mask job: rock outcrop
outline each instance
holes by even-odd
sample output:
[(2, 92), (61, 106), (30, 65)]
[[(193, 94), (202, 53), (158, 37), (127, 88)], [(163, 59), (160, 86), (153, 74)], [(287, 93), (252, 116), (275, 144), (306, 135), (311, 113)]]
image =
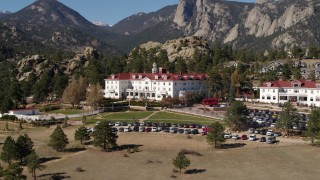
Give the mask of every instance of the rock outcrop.
[(150, 42), (140, 45), (139, 47), (147, 50), (154, 49), (160, 50), (164, 50), (167, 52), (169, 61), (173, 61), (178, 58), (181, 57), (184, 59), (188, 59), (192, 58), (196, 50), (206, 53), (210, 52), (209, 51), (209, 46), (207, 42), (207, 41), (200, 37), (192, 36), (193, 37), (188, 37), (166, 41), (164, 44), (162, 44), (158, 42)]

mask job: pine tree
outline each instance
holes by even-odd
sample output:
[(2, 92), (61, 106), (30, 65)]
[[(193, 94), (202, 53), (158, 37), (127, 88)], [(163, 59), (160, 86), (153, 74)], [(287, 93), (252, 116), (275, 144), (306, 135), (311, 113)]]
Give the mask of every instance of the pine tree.
[(4, 180), (21, 180), (24, 176), (22, 174), (23, 170), (24, 169), (20, 167), (18, 163), (12, 163), (14, 164), (10, 164), (7, 168), (2, 171)]
[(111, 148), (117, 145), (116, 142), (116, 141), (118, 137), (114, 132), (112, 132), (111, 128), (108, 122), (106, 121), (102, 121), (95, 127), (95, 131), (92, 134), (93, 138), (94, 136), (93, 144), (98, 147), (100, 147), (104, 150), (108, 149), (106, 148)]
[(33, 151), (33, 152), (29, 154), (26, 158), (27, 166), (29, 170), (32, 174), (32, 177), (36, 180), (37, 176), (36, 175), (36, 169), (41, 170), (45, 168), (45, 165), (41, 165), (41, 161), (37, 154)]
[(16, 145), (14, 139), (10, 136), (9, 135), (6, 139), (2, 148), (2, 151), (0, 157), (2, 161), (6, 162), (10, 165), (13, 159), (14, 160), (17, 156), (17, 150)]
[(290, 133), (290, 129), (294, 126), (293, 125), (295, 122), (297, 125), (298, 121), (299, 115), (296, 108), (294, 108), (292, 104), (290, 102), (286, 102), (281, 112), (280, 113), (279, 118), (276, 124), (277, 128), (279, 128), (285, 131), (289, 137)]
[(312, 144), (314, 144), (315, 140), (319, 140), (320, 138), (320, 109), (318, 106), (317, 108), (313, 108), (310, 115), (309, 116), (309, 120), (307, 122), (307, 131), (305, 133), (305, 137), (306, 135), (309, 139), (310, 138)]
[(178, 167), (180, 173), (181, 175), (181, 170), (186, 168), (191, 164), (190, 160), (182, 153), (180, 151), (175, 159), (173, 159), (173, 164), (177, 169)]
[(224, 133), (224, 129), (225, 129), (221, 123), (217, 122), (213, 123), (209, 126), (210, 130), (207, 135), (206, 137), (207, 141), (209, 144), (213, 144), (215, 148), (216, 148), (219, 143), (225, 142)]
[(67, 136), (63, 131), (61, 127), (59, 125), (53, 132), (50, 136), (50, 140), (48, 145), (51, 146), (51, 147), (59, 152), (64, 150), (65, 148), (69, 143)]
[(90, 136), (88, 132), (86, 127), (82, 126), (76, 130), (75, 133), (75, 140), (81, 141), (80, 142), (82, 145), (84, 140), (89, 140), (90, 138)]
[(242, 102), (240, 101), (236, 101), (234, 102), (233, 102), (227, 111), (225, 116), (224, 121), (225, 121), (227, 126), (236, 131), (241, 130), (243, 130), (247, 128), (247, 124), (246, 115), (247, 109), (246, 105)]
[(34, 144), (30, 137), (26, 134), (22, 136), (22, 135), (19, 136), (16, 142), (17, 153), (17, 157), (20, 161), (21, 162), (23, 161), (23, 157), (24, 158), (28, 155), (33, 151), (33, 148)]

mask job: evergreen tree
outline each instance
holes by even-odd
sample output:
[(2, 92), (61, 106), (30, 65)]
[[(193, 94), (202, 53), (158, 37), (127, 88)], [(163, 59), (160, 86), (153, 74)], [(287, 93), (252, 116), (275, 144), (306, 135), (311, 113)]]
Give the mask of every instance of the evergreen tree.
[(231, 128), (233, 130), (237, 131), (241, 130), (245, 130), (247, 127), (247, 122), (246, 118), (247, 108), (245, 104), (243, 102), (239, 101), (234, 101), (229, 108), (226, 113), (224, 120), (225, 121), (227, 126)]
[(14, 160), (17, 156), (17, 150), (16, 145), (14, 139), (10, 136), (9, 135), (6, 139), (2, 148), (2, 151), (0, 156), (1, 160), (9, 164), (10, 165), (13, 159)]
[(61, 127), (59, 125), (53, 132), (50, 136), (50, 140), (48, 145), (52, 147), (54, 149), (60, 152), (61, 150), (62, 152), (69, 143), (67, 136), (63, 131)]
[(35, 180), (37, 179), (36, 170), (41, 170), (45, 168), (45, 165), (41, 165), (41, 161), (38, 155), (37, 155), (34, 151), (30, 153), (26, 158), (27, 166), (29, 170), (32, 174), (32, 176), (34, 179)]
[(218, 122), (215, 122), (213, 123), (209, 126), (210, 130), (207, 135), (206, 137), (207, 141), (209, 144), (213, 144), (215, 148), (216, 148), (219, 143), (225, 142), (224, 133), (224, 129), (225, 129), (222, 124)]
[(84, 140), (89, 140), (90, 138), (90, 136), (88, 132), (86, 127), (82, 126), (75, 131), (75, 140), (80, 141), (80, 142), (82, 145)]
[(106, 148), (111, 148), (117, 145), (116, 142), (116, 141), (118, 137), (114, 132), (112, 132), (111, 128), (108, 122), (106, 121), (102, 121), (95, 127), (95, 131), (92, 134), (93, 138), (94, 136), (93, 144), (98, 147), (100, 147), (104, 150), (108, 149)]
[(180, 151), (175, 159), (173, 159), (173, 164), (177, 169), (178, 167), (180, 173), (181, 175), (181, 170), (186, 168), (191, 164), (190, 160), (182, 153)]
[(310, 115), (309, 116), (309, 120), (307, 122), (307, 131), (305, 133), (305, 137), (306, 135), (309, 139), (310, 138), (312, 144), (314, 144), (315, 140), (319, 140), (320, 138), (320, 109), (318, 106), (317, 108), (313, 108)]
[(16, 143), (17, 153), (17, 157), (20, 161), (21, 162), (23, 161), (23, 157), (24, 158), (28, 155), (33, 151), (33, 148), (34, 144), (30, 137), (26, 134), (24, 135), (20, 135), (17, 140)]
[(10, 164), (6, 169), (4, 169), (2, 173), (3, 175), (4, 180), (18, 180), (25, 179), (25, 175), (24, 177), (22, 173), (23, 172), (23, 168), (20, 167), (18, 163), (12, 163), (14, 164)]
[(299, 115), (296, 108), (294, 108), (292, 104), (290, 102), (286, 102), (283, 107), (281, 112), (280, 113), (278, 120), (276, 124), (277, 128), (279, 128), (285, 131), (288, 136), (290, 136), (290, 129), (292, 129), (294, 123), (298, 125)]
[(289, 63), (285, 63), (283, 66), (282, 71), (282, 73), (284, 80), (290, 80), (291, 78), (291, 69), (289, 65)]

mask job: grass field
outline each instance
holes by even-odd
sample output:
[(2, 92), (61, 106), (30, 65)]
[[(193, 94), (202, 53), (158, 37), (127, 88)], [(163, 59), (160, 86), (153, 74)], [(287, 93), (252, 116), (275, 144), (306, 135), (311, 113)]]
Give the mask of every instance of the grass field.
[(151, 112), (142, 112), (139, 111), (135, 112), (123, 112), (115, 113), (111, 113), (104, 115), (102, 115), (103, 118), (107, 120), (133, 120), (142, 119), (147, 117), (153, 113)]
[(149, 118), (147, 121), (154, 122), (174, 123), (179, 124), (200, 124), (207, 125), (211, 124), (216, 120), (212, 119), (199, 117), (188, 115), (174, 113), (162, 112), (158, 112)]
[[(54, 175), (60, 179), (94, 180), (107, 179), (114, 180), (123, 179), (142, 180), (146, 179), (163, 180), (172, 179), (173, 176), (177, 179), (195, 179), (212, 180), (210, 179), (241, 180), (255, 179), (264, 180), (276, 179), (287, 180), (312, 180), (316, 179), (320, 176), (319, 165), (320, 157), (319, 148), (306, 145), (293, 145), (280, 143), (277, 145), (271, 145), (264, 143), (245, 141), (236, 141), (228, 140), (225, 144), (241, 144), (241, 146), (230, 147), (229, 149), (212, 149), (212, 146), (208, 145), (204, 136), (196, 135), (192, 135), (188, 139), (186, 135), (180, 134), (152, 133), (118, 133), (119, 137), (117, 143), (121, 146), (127, 146), (132, 145), (139, 146), (140, 152), (132, 153), (128, 153), (126, 149), (113, 152), (104, 152), (91, 146), (86, 146), (87, 150), (75, 152), (57, 152), (48, 147), (49, 137), (55, 128), (26, 128), (19, 132), (14, 132), (10, 135), (15, 139), (20, 135), (26, 133), (31, 137), (35, 144), (35, 149), (39, 156), (48, 159), (45, 163), (46, 167), (43, 171), (37, 171), (38, 179), (44, 180), (51, 179)], [(191, 160), (191, 164), (187, 169), (190, 174), (180, 174), (173, 171), (172, 160), (181, 149), (193, 150), (201, 154), (199, 156), (191, 155), (186, 156)], [(71, 148), (80, 147), (78, 142), (74, 141), (74, 133), (78, 126), (73, 126), (62, 129), (68, 137), (70, 143), (67, 148)], [(8, 134), (0, 134), (0, 153), (2, 149), (4, 141)], [(23, 173), (28, 176), (28, 180), (32, 178), (26, 167)], [(1, 166), (6, 166), (6, 163), (1, 162)], [(84, 171), (76, 171), (80, 167)]]

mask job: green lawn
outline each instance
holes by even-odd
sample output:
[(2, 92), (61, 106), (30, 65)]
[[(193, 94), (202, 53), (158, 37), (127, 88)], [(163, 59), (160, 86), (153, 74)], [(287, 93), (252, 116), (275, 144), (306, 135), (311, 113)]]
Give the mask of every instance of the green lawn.
[(213, 119), (205, 118), (197, 116), (187, 115), (175, 113), (163, 112), (159, 112), (157, 113), (151, 117), (150, 116), (150, 120), (177, 120), (198, 121), (211, 121), (215, 119)]
[(104, 118), (102, 119), (111, 120), (128, 120), (126, 121), (130, 120), (131, 121), (145, 118), (151, 115), (153, 113), (151, 112), (119, 112), (115, 113), (111, 113), (101, 116)]
[(159, 112), (154, 115), (150, 117), (147, 121), (154, 122), (174, 123), (179, 124), (193, 124), (191, 123), (199, 124), (208, 125), (216, 121), (215, 119), (212, 119), (200, 117), (189, 115), (180, 114), (176, 113), (160, 112)]
[(151, 122), (164, 123), (168, 123), (183, 124), (194, 124), (209, 125), (213, 123), (215, 121), (213, 120), (200, 121), (190, 120), (148, 120), (144, 122)]
[(73, 114), (78, 114), (82, 113), (87, 112), (87, 111), (76, 109), (59, 109), (61, 110), (56, 110), (48, 112), (49, 113), (53, 113), (64, 114), (68, 115)]

